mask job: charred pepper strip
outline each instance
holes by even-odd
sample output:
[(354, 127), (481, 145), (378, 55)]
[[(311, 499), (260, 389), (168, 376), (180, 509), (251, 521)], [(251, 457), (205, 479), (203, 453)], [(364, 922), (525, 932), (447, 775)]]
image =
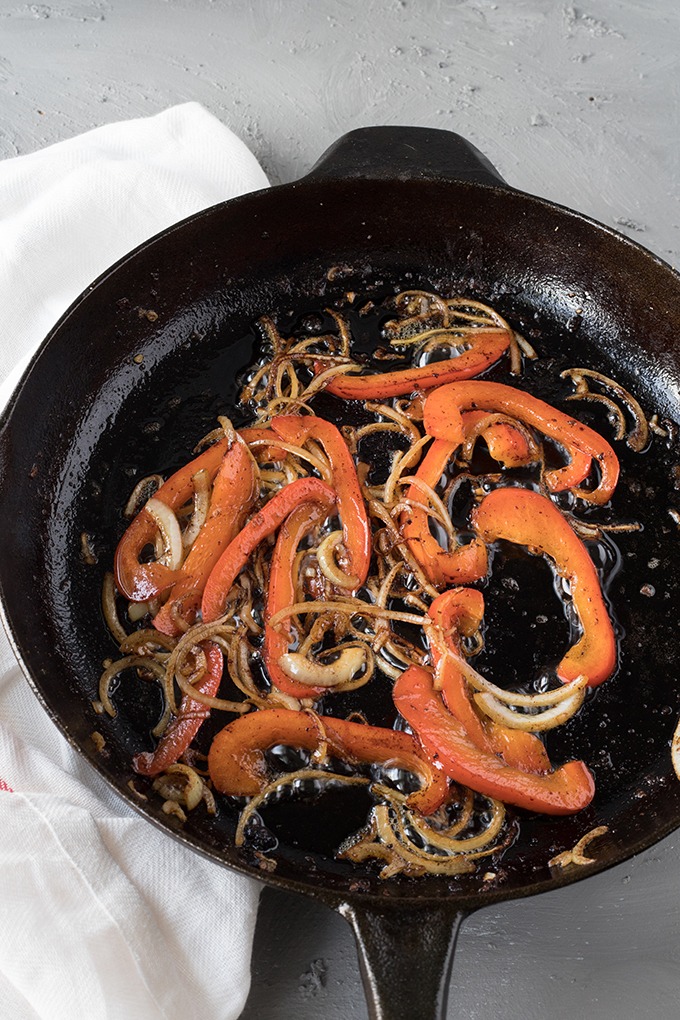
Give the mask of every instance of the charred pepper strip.
[[(117, 547), (114, 560), (114, 571), (117, 590), (131, 601), (145, 601), (171, 586), (177, 578), (177, 573), (160, 563), (140, 563), (140, 557), (145, 547), (153, 542), (158, 532), (157, 526), (147, 509), (142, 508), (126, 530)], [(154, 499), (165, 503), (174, 513), (190, 500), (194, 494), (193, 475), (204, 469), (212, 481), (217, 473), (224, 458), (230, 450), (229, 442), (226, 438), (216, 443), (173, 474), (155, 494)]]
[(529, 773), (505, 764), (496, 756), (478, 748), (467, 734), (463, 725), (445, 706), (440, 695), (435, 691), (432, 676), (423, 668), (411, 666), (396, 681), (393, 694), (395, 706), (414, 731), (424, 750), (444, 771), (451, 779), (485, 795), (528, 810), (557, 815), (574, 813), (588, 806), (594, 795), (594, 782), (590, 772), (582, 761), (572, 761), (545, 775)]
[(460, 636), (472, 636), (480, 628), (484, 614), (484, 600), (481, 591), (469, 588), (458, 588), (447, 591), (433, 601), (428, 612), (435, 626), (428, 634), (435, 675), (435, 687), (440, 690), (447, 708), (463, 725), (470, 739), (479, 749), (501, 756), (506, 764), (527, 772), (544, 773), (550, 771), (551, 765), (542, 741), (532, 733), (512, 729), (480, 716), (470, 696), (469, 686), (460, 667), (462, 652)]
[[(555, 492), (573, 488), (576, 495), (594, 504), (604, 504), (610, 499), (617, 484), (619, 471), (618, 458), (607, 441), (596, 432), (581, 422), (557, 410), (550, 405), (526, 392), (504, 384), (479, 380), (472, 380), (443, 386), (428, 395), (424, 408), (424, 425), (427, 433), (439, 439), (457, 442), (461, 426), (458, 417), (466, 410), (481, 410), (503, 412), (535, 428), (566, 449), (571, 459), (564, 467), (547, 472), (545, 478), (548, 487)], [(592, 491), (575, 487), (586, 478), (593, 458), (597, 462), (600, 473), (599, 484)]]
[[(434, 587), (467, 584), (484, 576), (487, 571), (487, 555), (485, 545), (476, 539), (466, 545), (458, 545), (454, 550), (445, 550), (430, 532), (428, 513), (417, 506), (412, 506), (400, 517), (400, 530), (411, 552)], [(432, 488), (436, 487), (459, 443), (435, 439), (414, 476)], [(416, 484), (412, 484), (407, 491), (407, 499), (416, 503), (424, 503), (423, 492)]]
[(257, 546), (277, 529), (291, 512), (302, 503), (311, 502), (332, 506), (335, 502), (335, 492), (327, 485), (317, 478), (305, 477), (289, 484), (281, 490), (253, 516), (220, 556), (205, 585), (202, 602), (202, 616), (204, 622), (211, 622), (219, 618), (224, 610), (226, 598), (236, 578)]
[(272, 684), (282, 692), (296, 698), (308, 698), (324, 694), (324, 688), (307, 685), (293, 679), (279, 666), (280, 658), (288, 652), (292, 637), (290, 619), (283, 622), (279, 629), (272, 628), (268, 622), (276, 613), (298, 601), (298, 578), (294, 573), (298, 545), (307, 534), (327, 517), (333, 508), (333, 501), (330, 495), (325, 501), (316, 503), (305, 503), (295, 509), (281, 526), (271, 562), (265, 614), (265, 635), (263, 651), (263, 660)]
[[(191, 744), (203, 722), (210, 715), (210, 708), (185, 694), (181, 701), (178, 714), (165, 731), (155, 751), (138, 754), (133, 760), (136, 771), (147, 776), (155, 776), (176, 762)], [(202, 694), (213, 697), (218, 693), (223, 671), (223, 654), (214, 642), (204, 642), (201, 646), (206, 657), (207, 671), (196, 683), (196, 689)]]
[(533, 491), (513, 487), (493, 490), (472, 513), (472, 525), (487, 544), (502, 539), (528, 547), (531, 552), (545, 554), (554, 561), (558, 574), (569, 582), (572, 597), (584, 634), (569, 650), (556, 667), (557, 676), (566, 683), (586, 674), (589, 687), (597, 686), (610, 676), (616, 666), (616, 643), (613, 629), (602, 594), (597, 571), (585, 546), (555, 505), (547, 498)]
[[(511, 333), (503, 329), (481, 327), (465, 338), (472, 345), (455, 358), (431, 363), (427, 365), (390, 372), (367, 375), (345, 375), (332, 378), (325, 388), (327, 392), (344, 399), (382, 399), (409, 394), (416, 390), (425, 390), (458, 380), (468, 379), (477, 375), (495, 363), (509, 347)], [(315, 365), (316, 374), (328, 367), (327, 363)]]
[(370, 523), (357, 475), (354, 460), (340, 431), (331, 423), (319, 417), (287, 415), (275, 417), (271, 423), (272, 430), (285, 441), (300, 445), (310, 439), (318, 441), (322, 446), (331, 466), (333, 485), (337, 495), (337, 508), (342, 524), (344, 546), (349, 556), (350, 566), (347, 572), (357, 578), (357, 588), (365, 582), (369, 570), (372, 544)]
[(246, 515), (258, 494), (257, 469), (245, 443), (238, 438), (225, 455), (214, 481), (208, 515), (182, 566), (177, 580), (168, 599), (154, 619), (154, 626), (163, 633), (177, 636), (183, 629), (174, 614), (180, 615), (188, 624), (194, 623), (204, 587), (211, 572), (224, 550), (240, 531)]
[(375, 763), (407, 770), (421, 779), (422, 787), (408, 797), (408, 805), (426, 816), (431, 814), (447, 800), (449, 793), (448, 782), (443, 772), (428, 759), (410, 734), (388, 729), (325, 716), (312, 717), (309, 713), (280, 709), (267, 709), (241, 717), (230, 723), (216, 735), (210, 748), (208, 766), (211, 779), (217, 791), (230, 796), (253, 796), (261, 792), (267, 782), (267, 766), (263, 752), (279, 744), (314, 751), (326, 743), (328, 753), (350, 763)]

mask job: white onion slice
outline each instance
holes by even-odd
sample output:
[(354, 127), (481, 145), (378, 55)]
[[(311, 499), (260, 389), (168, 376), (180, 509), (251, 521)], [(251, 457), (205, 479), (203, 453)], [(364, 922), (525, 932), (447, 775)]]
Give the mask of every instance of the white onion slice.
[(366, 654), (363, 648), (356, 646), (352, 646), (342, 651), (336, 660), (328, 664), (318, 663), (299, 653), (287, 653), (280, 657), (278, 665), (288, 676), (297, 681), (310, 686), (330, 688), (349, 681), (363, 668), (366, 662)]
[(538, 732), (554, 728), (562, 724), (579, 710), (585, 696), (585, 690), (583, 686), (568, 698), (555, 705), (535, 714), (527, 714), (514, 711), (492, 695), (487, 693), (475, 694), (475, 701), (482, 711), (493, 720), (510, 728), (530, 732)]
[(183, 551), (181, 531), (179, 523), (173, 510), (160, 500), (153, 497), (146, 503), (145, 508), (150, 514), (161, 533), (164, 544), (164, 551), (159, 561), (172, 570), (177, 570), (181, 565), (183, 558)]
[(342, 541), (344, 534), (340, 531), (334, 531), (324, 538), (317, 550), (317, 561), (322, 572), (331, 583), (337, 587), (354, 591), (360, 584), (359, 578), (354, 575), (347, 574), (339, 568), (335, 559), (335, 550)]

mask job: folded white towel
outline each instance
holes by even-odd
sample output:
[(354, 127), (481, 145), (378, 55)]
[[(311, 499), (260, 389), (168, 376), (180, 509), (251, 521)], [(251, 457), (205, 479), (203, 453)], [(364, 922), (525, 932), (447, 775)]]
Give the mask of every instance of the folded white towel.
[[(176, 1020), (232, 1020), (241, 1014), (250, 985), (250, 951), (260, 885), (201, 858), (154, 828), (120, 800), (64, 740), (31, 693), (4, 634), (0, 633), (0, 1015), (12, 1020)], [(2, 407), (37, 344), (88, 283), (121, 256), (160, 230), (202, 208), (268, 184), (262, 169), (244, 144), (199, 105), (191, 102), (150, 118), (112, 124), (32, 154), (0, 163), (0, 400)]]

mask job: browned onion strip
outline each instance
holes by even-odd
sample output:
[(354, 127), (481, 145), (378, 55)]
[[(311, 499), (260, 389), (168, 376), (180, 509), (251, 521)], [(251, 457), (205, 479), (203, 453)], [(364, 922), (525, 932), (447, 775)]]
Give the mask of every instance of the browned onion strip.
[(242, 846), (245, 839), (245, 830), (250, 820), (270, 795), (282, 787), (296, 782), (309, 780), (327, 782), (335, 781), (347, 785), (368, 785), (369, 781), (366, 777), (341, 775), (319, 769), (300, 769), (282, 776), (267, 784), (261, 792), (250, 799), (240, 816), (235, 835), (235, 846)]
[[(626, 436), (627, 445), (635, 452), (641, 452), (646, 446), (649, 440), (648, 422), (640, 404), (629, 392), (617, 382), (599, 372), (584, 368), (570, 368), (560, 373), (560, 378), (568, 378), (576, 385), (576, 392), (565, 399), (570, 400), (584, 399), (603, 402), (611, 407), (613, 402), (603, 395), (591, 392), (586, 379), (592, 379), (614, 394), (625, 406), (633, 418), (634, 424)], [(614, 405), (619, 421), (619, 429), (615, 438), (620, 439), (626, 434), (625, 421), (619, 409)]]
[(423, 627), (429, 624), (428, 618), (420, 615), (400, 612), (369, 604), (358, 599), (348, 598), (344, 600), (305, 602), (300, 602), (279, 611), (271, 617), (270, 626), (277, 630), (284, 620), (296, 615), (315, 614), (333, 611), (351, 616), (364, 616), (397, 621)]
[(510, 728), (530, 732), (543, 732), (563, 724), (577, 712), (583, 703), (585, 696), (585, 682), (572, 696), (534, 714), (527, 714), (515, 711), (489, 693), (476, 694), (473, 699), (483, 713), (495, 721)]
[(190, 811), (196, 808), (203, 799), (204, 781), (193, 768), (185, 764), (177, 763), (167, 767), (159, 777), (153, 782), (153, 788), (166, 799), (180, 801)]
[[(311, 659), (297, 652), (286, 653), (279, 658), (278, 665), (289, 677), (303, 684), (313, 687), (338, 688), (342, 685), (350, 682), (365, 668), (367, 661), (366, 646), (361, 647), (355, 642), (334, 650), (338, 653), (336, 660), (325, 664)], [(362, 677), (363, 683), (367, 681)]]
[(99, 685), (99, 698), (107, 714), (114, 719), (117, 713), (110, 699), (110, 687), (112, 682), (119, 674), (125, 670), (133, 668), (153, 673), (157, 679), (163, 680), (165, 675), (165, 667), (151, 656), (130, 655), (117, 660), (106, 667), (100, 678)]
[(680, 780), (680, 719), (672, 736), (671, 749), (671, 758), (674, 771), (678, 779)]
[(526, 339), (523, 335), (516, 331), (514, 331), (514, 336), (517, 344), (524, 355), (531, 360), (535, 360), (538, 356), (537, 353), (533, 347)]
[(116, 590), (114, 576), (112, 572), (107, 572), (104, 576), (102, 587), (102, 609), (107, 626), (111, 634), (119, 645), (126, 640), (127, 634), (120, 621), (118, 614), (116, 602)]
[(572, 850), (564, 851), (551, 859), (548, 863), (549, 867), (565, 867), (572, 864), (581, 866), (595, 863), (595, 859), (584, 856), (584, 851), (587, 845), (593, 840), (605, 834), (609, 831), (609, 827), (605, 825), (601, 825), (592, 829), (578, 841)]
[[(399, 481), (399, 485), (413, 485), (424, 493), (430, 502), (432, 508), (436, 510), (436, 514), (432, 514), (432, 509), (428, 510), (428, 516), (433, 516), (439, 522), (446, 532), (450, 545), (455, 546), (457, 541), (456, 533), (444, 503), (431, 486), (427, 484), (424, 480), (416, 476), (402, 477)], [(404, 501), (408, 504), (408, 499)]]
[(182, 542), (185, 552), (191, 548), (205, 522), (209, 510), (211, 491), (211, 482), (210, 475), (204, 468), (192, 475), (192, 481), (194, 488), (194, 500), (192, 516), (182, 535)]
[[(329, 463), (326, 458), (321, 459), (303, 448), (277, 439), (275, 448), (283, 450), (287, 453), (308, 463), (319, 472), (323, 480), (329, 483), (332, 481), (332, 474)], [(248, 445), (252, 448), (272, 446), (272, 441), (268, 439), (258, 439), (253, 441)]]
[(401, 431), (414, 443), (418, 441), (421, 437), (421, 433), (411, 420), (396, 407), (381, 403), (366, 401), (364, 406), (368, 411), (390, 420), (401, 427)]
[(476, 332), (481, 327), (473, 326), (460, 326), (456, 326), (427, 329), (407, 337), (395, 337), (389, 341), (390, 345), (402, 347), (418, 345), (422, 343), (432, 349), (431, 343), (436, 340), (435, 347), (440, 346), (446, 341), (450, 342), (446, 345), (456, 348), (466, 345), (468, 337)]
[(160, 653), (168, 653), (172, 651), (176, 643), (176, 639), (160, 632), (153, 628), (147, 628), (135, 631), (125, 637), (120, 643), (120, 650), (127, 654), (156, 655)]
[(452, 657), (468, 682), (476, 691), (493, 696), (496, 700), (504, 704), (527, 709), (537, 709), (557, 705), (571, 698), (574, 694), (587, 686), (587, 676), (581, 675), (571, 682), (553, 690), (534, 694), (523, 694), (505, 690), (492, 683), (480, 674), (461, 656), (457, 656), (450, 652), (444, 653)]
[(335, 551), (343, 542), (343, 531), (334, 531), (324, 538), (316, 550), (317, 561), (322, 572), (329, 581), (337, 587), (352, 590), (356, 589), (359, 585), (359, 578), (354, 575), (347, 575), (337, 564), (335, 557)]
[(182, 536), (177, 516), (168, 505), (153, 497), (145, 503), (145, 508), (158, 528), (163, 544), (163, 551), (158, 560), (172, 570), (177, 570), (181, 566), (183, 558)]
[(469, 796), (464, 803), (460, 818), (455, 824), (447, 826), (435, 826), (433, 818), (425, 819), (406, 806), (407, 795), (375, 783), (371, 790), (383, 796), (393, 804), (398, 821), (399, 834), (404, 841), (413, 844), (406, 832), (407, 827), (416, 831), (428, 846), (434, 847), (448, 853), (463, 853), (488, 848), (490, 843), (498, 836), (504, 824), (506, 815), (505, 804), (491, 798), (486, 798), (491, 810), (491, 816), (488, 823), (481, 832), (467, 837), (459, 838), (458, 834), (466, 828), (472, 819), (472, 795), (467, 791)]
[(164, 483), (163, 477), (159, 474), (153, 474), (143, 478), (135, 485), (123, 511), (123, 515), (129, 519), (135, 516), (151, 496), (155, 494)]
[(410, 449), (404, 453), (397, 452), (393, 459), (393, 465), (387, 480), (384, 486), (384, 502), (388, 507), (394, 502), (395, 496), (395, 489), (399, 480), (407, 468), (411, 467), (419, 461), (423, 449), (431, 440), (430, 436), (426, 435), (412, 445)]

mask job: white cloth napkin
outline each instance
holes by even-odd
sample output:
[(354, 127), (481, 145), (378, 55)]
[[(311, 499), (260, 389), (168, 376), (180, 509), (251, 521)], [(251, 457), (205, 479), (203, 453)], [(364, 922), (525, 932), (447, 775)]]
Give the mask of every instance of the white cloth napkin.
[[(117, 796), (69, 746), (32, 695), (0, 627), (0, 1017), (7, 1020), (232, 1020), (241, 1014), (250, 984), (250, 955), (260, 885), (198, 857), (142, 819)], [(244, 144), (199, 105), (190, 102), (149, 118), (108, 125), (38, 152), (0, 163), (0, 380), (0, 406), (4, 404), (32, 352), (58, 318), (91, 280), (137, 244), (195, 211), (269, 184), (261, 168)]]

